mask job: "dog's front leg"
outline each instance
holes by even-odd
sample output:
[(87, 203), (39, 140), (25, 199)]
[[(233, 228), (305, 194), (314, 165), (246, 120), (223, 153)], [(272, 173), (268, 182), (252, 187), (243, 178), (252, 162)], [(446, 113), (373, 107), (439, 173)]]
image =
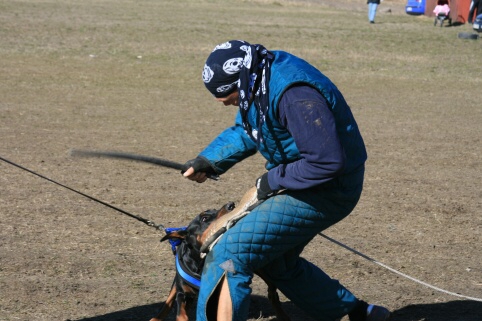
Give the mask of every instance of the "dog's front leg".
[(177, 312), (176, 321), (188, 321), (188, 317), (186, 305), (186, 297), (185, 293), (179, 292), (178, 292), (176, 296), (177, 306)]
[(286, 313), (282, 307), (281, 304), (278, 293), (277, 292), (277, 288), (273, 285), (268, 283), (268, 299), (270, 302), (275, 312), (278, 321), (290, 321), (290, 318)]
[(175, 301), (177, 291), (175, 283), (173, 283), (171, 290), (159, 313), (154, 317), (149, 320), (152, 321), (163, 321), (168, 315), (172, 308)]
[(292, 320), (290, 318), (284, 310), (281, 305), (280, 299), (277, 291), (277, 287), (270, 281), (268, 279), (264, 272), (261, 270), (259, 270), (255, 272), (266, 284), (268, 287), (268, 300), (270, 301), (271, 305), (275, 312), (278, 321), (288, 321)]

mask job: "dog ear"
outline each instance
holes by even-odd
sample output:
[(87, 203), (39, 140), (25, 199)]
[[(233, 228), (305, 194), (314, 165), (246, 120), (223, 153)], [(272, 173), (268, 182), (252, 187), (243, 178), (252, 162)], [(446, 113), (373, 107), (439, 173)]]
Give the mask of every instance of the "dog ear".
[(174, 231), (170, 232), (163, 237), (162, 237), (160, 241), (162, 242), (168, 239), (185, 239), (187, 232), (186, 230), (176, 230), (178, 231)]

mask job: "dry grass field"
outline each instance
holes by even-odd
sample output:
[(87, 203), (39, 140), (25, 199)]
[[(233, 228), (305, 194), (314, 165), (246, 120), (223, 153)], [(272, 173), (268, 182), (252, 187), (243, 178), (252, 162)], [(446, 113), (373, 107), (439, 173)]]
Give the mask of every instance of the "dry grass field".
[[(182, 163), (194, 157), (220, 131), (231, 124), (236, 110), (216, 104), (202, 83), (201, 72), (206, 58), (214, 46), (229, 39), (240, 39), (291, 52), (311, 62), (335, 82), (351, 106), (363, 134), (369, 154), (364, 193), (355, 211), (346, 219), (328, 230), (325, 234), (405, 274), (452, 293), (446, 293), (418, 283), (368, 261), (323, 238), (314, 238), (303, 255), (339, 280), (362, 299), (387, 306), (394, 311), (393, 321), (481, 321), (482, 302), (462, 297), (482, 298), (482, 126), (482, 68), (480, 64), (482, 40), (458, 39), (458, 32), (472, 32), (471, 26), (434, 27), (432, 18), (405, 15), (403, 1), (383, 1), (374, 25), (368, 24), (365, 0), (292, 1), (176, 0), (0, 0), (0, 321), (26, 320), (119, 321), (149, 320), (166, 297), (174, 275), (174, 260), (168, 244), (158, 242), (163, 234), (119, 212), (24, 170), (27, 169), (119, 208), (169, 227), (183, 226), (197, 213), (238, 199), (264, 171), (262, 159), (257, 155), (236, 166), (217, 181), (198, 185), (182, 178), (178, 172), (148, 164), (105, 159), (79, 159), (69, 156), (72, 148), (122, 151), (166, 158)], [(258, 277), (254, 279), (250, 320), (271, 320), (275, 318), (267, 303), (265, 286)], [(294, 321), (310, 320), (284, 297), (282, 303)]]

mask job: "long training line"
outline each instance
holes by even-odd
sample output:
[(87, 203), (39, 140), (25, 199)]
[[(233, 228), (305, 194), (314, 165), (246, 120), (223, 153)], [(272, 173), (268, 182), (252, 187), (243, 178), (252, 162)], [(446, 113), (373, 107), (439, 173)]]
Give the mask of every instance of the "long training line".
[(322, 233), (319, 233), (320, 236), (344, 248), (353, 253), (362, 257), (367, 260), (380, 266), (394, 273), (404, 277), (422, 285), (443, 293), (462, 298), (475, 301), (482, 302), (482, 298), (471, 297), (452, 292), (439, 288), (398, 271), (360, 252), (356, 250), (351, 248), (344, 244), (334, 239), (329, 237)]
[(64, 188), (83, 196), (91, 200), (99, 203), (110, 208), (115, 210), (128, 216), (136, 219), (144, 223), (149, 226), (154, 227), (157, 229), (162, 229), (165, 227), (161, 224), (157, 225), (152, 221), (146, 219), (137, 215), (132, 214), (122, 209), (107, 203), (103, 201), (72, 188), (56, 181), (47, 177), (36, 172), (11, 161), (0, 156), (0, 160), (1, 160), (9, 164), (28, 172), (32, 174)]
[[(394, 269), (356, 250), (351, 248), (344, 244), (334, 239), (329, 237), (322, 233), (317, 233), (322, 237), (342, 247), (351, 252), (364, 258), (369, 261), (387, 269), (394, 273), (402, 276), (415, 282), (435, 290), (441, 292), (454, 296), (471, 300), (475, 301), (482, 302), (481, 298), (470, 297), (445, 290), (434, 286), (405, 274)], [(83, 196), (120, 212), (136, 219), (150, 226), (153, 226), (157, 228), (163, 228), (162, 224), (157, 226), (153, 222), (145, 219), (139, 216), (135, 215), (88, 195), (57, 182), (47, 177), (37, 173), (31, 170), (6, 159), (0, 156), (0, 160), (10, 164), (48, 181), (72, 191)]]

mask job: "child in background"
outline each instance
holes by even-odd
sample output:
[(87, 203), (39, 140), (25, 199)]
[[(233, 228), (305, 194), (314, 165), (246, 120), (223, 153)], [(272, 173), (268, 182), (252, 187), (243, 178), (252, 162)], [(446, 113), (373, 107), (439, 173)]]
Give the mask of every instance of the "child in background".
[(435, 15), (434, 27), (437, 23), (437, 20), (439, 20), (439, 18), (444, 18), (439, 21), (442, 21), (448, 18), (449, 18), (449, 25), (450, 23), (451, 25), (451, 20), (449, 17), (450, 9), (449, 5), (447, 0), (440, 0), (436, 2), (438, 3), (437, 4), (433, 11)]
[(437, 16), (441, 13), (445, 15), (446, 16), (448, 16), (450, 9), (448, 5), (448, 1), (446, 1), (440, 0), (442, 1), (438, 1), (436, 6), (433, 11), (433, 13)]

